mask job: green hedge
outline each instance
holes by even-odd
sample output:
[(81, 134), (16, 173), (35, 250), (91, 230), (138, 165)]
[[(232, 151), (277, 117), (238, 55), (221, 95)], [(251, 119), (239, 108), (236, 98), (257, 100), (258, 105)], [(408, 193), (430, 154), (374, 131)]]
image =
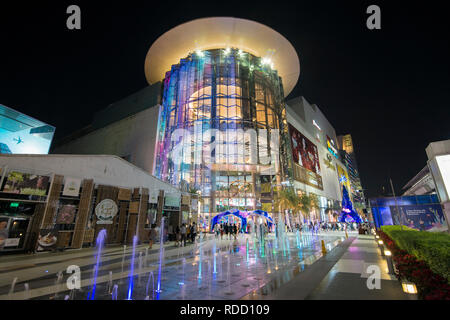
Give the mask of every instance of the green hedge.
[(419, 231), (403, 226), (403, 231), (401, 226), (382, 226), (381, 230), (387, 234), (396, 244), (400, 249), (404, 250), (413, 255), (419, 260), (422, 260), (426, 262), (432, 271), (440, 275), (445, 278), (450, 282), (450, 234), (446, 233), (429, 232), (425, 231)]

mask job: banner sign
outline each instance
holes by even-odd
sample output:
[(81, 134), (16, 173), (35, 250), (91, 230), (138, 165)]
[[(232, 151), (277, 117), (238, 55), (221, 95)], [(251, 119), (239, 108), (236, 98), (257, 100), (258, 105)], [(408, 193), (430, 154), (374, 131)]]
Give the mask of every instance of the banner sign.
[(74, 222), (77, 206), (75, 205), (61, 205), (59, 209), (56, 220), (56, 224), (71, 224)]
[(55, 249), (56, 248), (58, 232), (56, 229), (41, 229), (40, 232), (38, 240), (38, 246), (37, 251), (51, 251)]
[(149, 196), (149, 203), (153, 204), (157, 204), (158, 202), (159, 191), (150, 191)]
[(112, 224), (115, 216), (116, 216), (118, 211), (118, 207), (114, 200), (109, 199), (105, 199), (98, 204), (95, 210), (96, 215), (98, 219), (96, 223), (99, 224)]
[(69, 196), (78, 197), (80, 191), (81, 183), (81, 179), (66, 177), (62, 196)]
[(391, 206), (389, 207), (392, 218), (392, 223), (395, 225), (404, 225), (414, 229), (425, 231), (423, 230), (432, 231), (440, 231), (447, 229), (445, 219), (442, 208), (440, 204), (430, 204), (428, 205), (407, 205)]
[(49, 177), (23, 173), (14, 171), (13, 171), (8, 174), (6, 183), (4, 187), (3, 192), (9, 193), (29, 195), (45, 196), (47, 194), (47, 190), (49, 182)]
[(118, 200), (128, 201), (132, 200), (131, 199), (132, 192), (131, 189), (127, 189), (119, 188), (118, 196)]

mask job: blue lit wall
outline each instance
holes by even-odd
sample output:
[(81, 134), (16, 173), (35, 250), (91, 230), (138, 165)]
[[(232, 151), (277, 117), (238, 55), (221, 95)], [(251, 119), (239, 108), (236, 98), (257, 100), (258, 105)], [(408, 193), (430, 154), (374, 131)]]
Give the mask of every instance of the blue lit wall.
[(376, 198), (370, 199), (371, 208), (374, 221), (377, 228), (383, 225), (404, 225), (417, 230), (439, 231), (443, 231), (447, 229), (446, 223), (441, 204), (439, 202), (437, 195), (425, 195), (398, 197)]
[(55, 130), (55, 128), (42, 122), (0, 104), (0, 154), (48, 154)]

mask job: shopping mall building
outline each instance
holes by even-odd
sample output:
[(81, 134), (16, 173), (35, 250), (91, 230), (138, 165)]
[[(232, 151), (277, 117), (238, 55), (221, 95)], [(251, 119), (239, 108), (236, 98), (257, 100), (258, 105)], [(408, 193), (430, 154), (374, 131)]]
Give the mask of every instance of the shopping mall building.
[(151, 46), (145, 61), (145, 73), (149, 86), (95, 114), (92, 124), (55, 144), (52, 154), (105, 154), (118, 156), (160, 179), (186, 192), (198, 194), (200, 198), (198, 209), (200, 222), (206, 229), (214, 216), (224, 211), (234, 209), (249, 212), (259, 209), (271, 214), (277, 211), (273, 206), (274, 193), (281, 187), (294, 187), (297, 192), (313, 193), (319, 197), (319, 209), (313, 210), (312, 219), (333, 220), (342, 197), (342, 185), (352, 192), (347, 166), (340, 160), (338, 140), (333, 127), (316, 105), (311, 105), (302, 97), (286, 101), (285, 97), (294, 89), (300, 77), (300, 64), (297, 52), (288, 40), (271, 28), (252, 21), (235, 18), (204, 18), (183, 24), (165, 33)]

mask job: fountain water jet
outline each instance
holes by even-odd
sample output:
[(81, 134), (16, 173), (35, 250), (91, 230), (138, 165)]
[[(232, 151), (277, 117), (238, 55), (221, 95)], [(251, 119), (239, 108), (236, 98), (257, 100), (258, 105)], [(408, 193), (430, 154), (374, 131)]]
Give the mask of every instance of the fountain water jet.
[(96, 244), (97, 244), (97, 255), (96, 264), (94, 268), (94, 272), (93, 283), (92, 291), (89, 300), (94, 300), (95, 298), (95, 293), (97, 282), (98, 270), (100, 263), (102, 251), (105, 239), (106, 239), (106, 230), (104, 229), (98, 233)]
[(8, 295), (11, 296), (14, 292), (15, 286), (18, 280), (18, 279), (19, 278), (15, 277), (12, 282)]
[(165, 217), (162, 217), (161, 221), (160, 232), (160, 243), (159, 262), (158, 273), (157, 288), (156, 293), (157, 291), (157, 297), (159, 301), (159, 295), (161, 292), (161, 283), (162, 267), (164, 255), (164, 223)]
[(127, 296), (127, 300), (132, 300), (132, 296), (134, 284), (134, 271), (136, 247), (138, 241), (138, 237), (136, 234), (133, 238), (133, 247), (132, 252), (131, 263), (129, 279), (129, 283)]
[(114, 285), (112, 292), (112, 300), (118, 300), (118, 285), (116, 285), (118, 284)]
[(149, 297), (150, 299), (148, 292), (150, 281), (151, 278), (152, 280), (152, 300), (154, 300), (154, 290), (155, 292), (154, 283), (154, 276), (152, 271), (150, 271), (149, 274), (147, 283), (146, 288), (146, 296), (145, 300), (150, 300)]

